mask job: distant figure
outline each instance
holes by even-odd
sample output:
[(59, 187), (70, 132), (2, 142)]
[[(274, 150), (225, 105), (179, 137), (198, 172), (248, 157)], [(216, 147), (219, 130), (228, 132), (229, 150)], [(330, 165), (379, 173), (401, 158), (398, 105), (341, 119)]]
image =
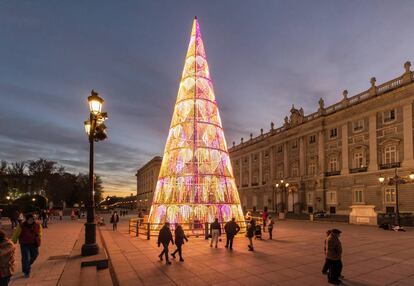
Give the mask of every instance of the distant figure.
[(272, 235), (274, 223), (274, 219), (270, 216), (268, 216), (267, 220), (267, 224), (269, 235), (269, 240), (272, 240)]
[(251, 213), (249, 210), (246, 214), (245, 218), (246, 222), (250, 222), (251, 218), (252, 219)]
[(12, 213), (10, 218), (11, 222), (11, 228), (14, 229), (19, 223), (19, 215), (20, 215), (19, 211), (15, 210)]
[(235, 222), (235, 218), (232, 218), (232, 220), (226, 223), (224, 229), (225, 227), (226, 237), (226, 246), (224, 247), (231, 249), (229, 250), (233, 250), (233, 241), (234, 237), (240, 230), (240, 229), (239, 225)]
[(251, 219), (251, 220), (248, 226), (247, 233), (247, 237), (249, 240), (248, 250), (250, 251), (254, 251), (253, 243), (253, 239), (255, 232), (256, 228), (256, 224), (254, 219)]
[(214, 222), (212, 224), (211, 222), (210, 228), (211, 240), (210, 247), (214, 246), (213, 245), (214, 242), (215, 244), (215, 248), (217, 248), (219, 237), (220, 235), (221, 237), (221, 226), (219, 222), (218, 223), (218, 218), (215, 218)]
[(62, 220), (63, 218), (63, 210), (59, 210), (59, 219)]
[(261, 218), (262, 216), (263, 226), (263, 232), (267, 231), (266, 230), (266, 226), (268, 215), (267, 207), (264, 207), (264, 211), (262, 213)]
[(110, 219), (110, 223), (112, 223), (113, 227), (113, 231), (116, 231), (117, 229), (117, 225), (119, 221), (119, 216), (117, 212), (118, 211), (114, 211), (114, 212), (111, 217)]
[(40, 213), (40, 218), (42, 221), (42, 227), (44, 228), (48, 228), (47, 221), (48, 223), (48, 215), (46, 210), (42, 210)]
[(18, 224), (22, 223), (24, 220), (24, 216), (22, 212), (20, 210), (18, 217)]
[(184, 260), (182, 257), (182, 245), (184, 244), (184, 240), (188, 242), (188, 241), (187, 237), (186, 237), (181, 225), (177, 224), (176, 226), (175, 233), (175, 244), (177, 248), (171, 255), (174, 259), (176, 258), (175, 256), (178, 251), (178, 253), (180, 258), (179, 261), (184, 262)]
[(15, 230), (12, 237), (12, 241), (16, 244), (18, 240), (20, 244), (22, 263), (22, 269), (25, 278), (30, 278), (31, 266), (35, 261), (38, 256), (39, 252), (39, 248), (41, 244), (42, 233), (42, 229), (41, 225), (34, 220), (33, 214), (28, 214), (25, 221), (19, 224)]
[(13, 275), (15, 263), (15, 247), (12, 241), (8, 239), (7, 238), (5, 232), (2, 230), (0, 230), (0, 286), (7, 286), (9, 283), (11, 276)]
[(341, 260), (342, 252), (342, 246), (339, 238), (341, 231), (337, 229), (332, 229), (330, 234), (327, 239), (326, 248), (326, 257), (328, 264), (329, 271), (328, 274), (328, 282), (332, 284), (339, 285), (341, 282), (340, 278), (342, 270), (343, 265)]
[(168, 248), (170, 241), (173, 245), (174, 243), (174, 242), (171, 231), (169, 227), (170, 226), (169, 222), (165, 222), (164, 226), (160, 229), (158, 239), (158, 246), (159, 248), (161, 244), (163, 245), (163, 249), (159, 256), (161, 262), (163, 259), (163, 255), (165, 255), (167, 265), (169, 265), (172, 263), (169, 261), (168, 252)]

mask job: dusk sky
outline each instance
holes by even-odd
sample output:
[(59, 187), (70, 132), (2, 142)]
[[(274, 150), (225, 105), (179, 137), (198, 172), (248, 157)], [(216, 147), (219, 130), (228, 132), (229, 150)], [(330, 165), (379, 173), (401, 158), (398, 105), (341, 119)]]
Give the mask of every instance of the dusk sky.
[(414, 60), (414, 1), (406, 1), (210, 1), (6, 1), (0, 1), (0, 159), (10, 161), (43, 158), (56, 161), (72, 172), (88, 172), (88, 142), (82, 125), (89, 113), (86, 98), (94, 88), (105, 100), (104, 110), (110, 115), (107, 121), (109, 140), (96, 144), (96, 173), (102, 176), (105, 190), (110, 194), (124, 195), (136, 192), (136, 170), (154, 156), (162, 154), (167, 136), (194, 16), (198, 17), (228, 145), (252, 133), (256, 136), (261, 128), (268, 132), (272, 120), (278, 128), (294, 103), (297, 108), (303, 107), (306, 115), (316, 111), (321, 96), (328, 106), (342, 99), (342, 90), (348, 89), (350, 97), (370, 87), (370, 77), (375, 76), (378, 84), (402, 75), (404, 61)]

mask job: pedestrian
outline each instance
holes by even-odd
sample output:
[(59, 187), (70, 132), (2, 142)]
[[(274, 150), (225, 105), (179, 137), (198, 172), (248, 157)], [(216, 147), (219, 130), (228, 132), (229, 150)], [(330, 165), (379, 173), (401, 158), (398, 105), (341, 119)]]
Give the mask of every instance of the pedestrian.
[(48, 228), (47, 224), (48, 220), (47, 210), (46, 212), (46, 210), (42, 210), (40, 213), (40, 218), (42, 221), (42, 227), (44, 228)]
[(24, 220), (24, 216), (22, 212), (20, 210), (18, 217), (18, 224), (22, 223)]
[(328, 265), (328, 282), (332, 284), (339, 285), (341, 282), (340, 278), (342, 270), (343, 265), (341, 260), (342, 254), (342, 246), (341, 242), (339, 238), (341, 233), (341, 231), (337, 229), (332, 229), (327, 239), (326, 246), (326, 258)]
[(233, 241), (234, 237), (240, 230), (240, 229), (239, 225), (235, 222), (235, 218), (232, 218), (232, 220), (226, 223), (224, 229), (225, 227), (226, 237), (226, 243), (225, 247), (231, 249), (229, 250), (233, 250)]
[(248, 226), (247, 233), (246, 235), (249, 240), (248, 250), (250, 251), (254, 251), (253, 243), (253, 239), (255, 232), (256, 226), (255, 219), (251, 219), (251, 220)]
[(117, 224), (119, 221), (119, 216), (117, 212), (118, 211), (114, 211), (114, 213), (112, 215), (110, 219), (110, 223), (112, 223), (113, 227), (113, 231), (117, 230)]
[(63, 210), (59, 210), (59, 219), (62, 220), (63, 218)]
[(175, 244), (177, 248), (171, 255), (175, 260), (176, 256), (177, 251), (178, 253), (180, 258), (179, 260), (180, 262), (184, 262), (184, 260), (182, 257), (182, 245), (184, 244), (184, 240), (188, 242), (188, 239), (185, 234), (181, 225), (177, 224), (175, 230)]
[(71, 215), (71, 220), (75, 220), (75, 212), (76, 211), (72, 210)]
[(325, 262), (322, 269), (322, 274), (326, 275), (328, 274), (329, 266), (329, 262), (327, 258), (327, 240), (330, 234), (331, 234), (331, 230), (330, 229), (326, 231), (326, 237), (324, 241), (324, 250), (325, 258)]
[(18, 219), (19, 221), (19, 212), (16, 210), (14, 210), (11, 215), (11, 224), (12, 230), (17, 227), (17, 226), (19, 222)]
[(267, 207), (264, 207), (264, 211), (262, 213), (261, 218), (262, 216), (263, 228), (263, 232), (267, 231), (266, 230), (266, 226), (268, 215)]
[(163, 249), (159, 256), (160, 261), (163, 261), (163, 255), (165, 255), (166, 263), (168, 265), (172, 264), (169, 260), (168, 253), (168, 248), (170, 241), (174, 246), (174, 242), (170, 228), (169, 229), (170, 225), (169, 222), (165, 222), (165, 223), (161, 229), (160, 228), (158, 239), (158, 246), (159, 248), (161, 244), (163, 245)]
[(246, 222), (250, 222), (251, 218), (252, 219), (251, 213), (249, 210), (246, 214), (245, 218)]
[(267, 220), (267, 224), (269, 235), (269, 240), (272, 240), (272, 235), (274, 223), (274, 219), (270, 216), (268, 216)]
[(35, 221), (33, 214), (26, 214), (26, 220), (18, 225), (13, 234), (12, 241), (16, 244), (18, 240), (20, 244), (22, 263), (22, 268), (25, 278), (30, 278), (31, 266), (35, 261), (38, 256), (39, 252), (39, 248), (41, 244), (42, 232), (42, 228), (40, 224)]
[(9, 283), (11, 276), (13, 275), (15, 263), (15, 248), (13, 242), (9, 239), (6, 236), (5, 232), (2, 230), (0, 230), (0, 286), (7, 286)]
[(219, 222), (218, 223), (218, 218), (215, 218), (214, 222), (212, 224), (211, 222), (210, 228), (211, 240), (210, 247), (214, 246), (213, 245), (214, 242), (215, 244), (215, 248), (217, 248), (219, 237), (220, 235), (221, 237), (221, 226)]

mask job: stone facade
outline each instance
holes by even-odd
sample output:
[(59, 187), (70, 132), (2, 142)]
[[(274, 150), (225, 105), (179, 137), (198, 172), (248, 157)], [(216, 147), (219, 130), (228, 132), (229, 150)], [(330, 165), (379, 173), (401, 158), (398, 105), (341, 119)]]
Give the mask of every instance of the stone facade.
[[(269, 132), (261, 131), (259, 136), (253, 137), (250, 133), (250, 139), (236, 145), (233, 141), (233, 146), (229, 151), (242, 205), (245, 210), (262, 209), (266, 206), (271, 210), (305, 213), (324, 210), (330, 213), (348, 215), (354, 205), (374, 205), (377, 213), (395, 212), (395, 187), (387, 185), (381, 185), (378, 180), (380, 175), (392, 177), (397, 166), (399, 176), (406, 176), (414, 170), (413, 147), (413, 126), (414, 76), (410, 69), (410, 63), (407, 62), (402, 76), (377, 86), (375, 78), (371, 78), (371, 88), (350, 98), (347, 91), (343, 92), (342, 100), (332, 106), (326, 107), (322, 98), (319, 102), (319, 109), (314, 113), (305, 116), (302, 108), (298, 109), (292, 106), (289, 117), (285, 118), (283, 126), (275, 129), (273, 122)], [(399, 186), (400, 213), (414, 213), (414, 184), (409, 182)], [(288, 187), (280, 188), (287, 183)]]
[(137, 179), (137, 204), (138, 210), (141, 210), (148, 213), (152, 204), (153, 194), (155, 190), (162, 161), (162, 157), (156, 156), (147, 163), (137, 171), (136, 175)]

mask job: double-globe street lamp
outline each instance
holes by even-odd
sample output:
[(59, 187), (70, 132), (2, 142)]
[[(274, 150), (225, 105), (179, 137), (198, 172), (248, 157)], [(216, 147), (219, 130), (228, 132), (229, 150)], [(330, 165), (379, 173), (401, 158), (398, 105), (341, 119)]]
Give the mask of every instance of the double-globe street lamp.
[[(284, 213), (285, 211), (286, 195), (289, 185), (289, 183), (284, 181), (283, 179), (277, 183), (275, 184), (276, 190), (279, 189), (281, 190), (282, 194), (281, 199), (282, 197), (282, 208), (281, 212)], [(276, 211), (277, 209), (277, 201), (276, 203)], [(276, 197), (277, 199), (277, 194)]]
[(104, 101), (93, 89), (88, 99), (90, 114), (90, 119), (84, 122), (85, 130), (88, 136), (90, 145), (89, 170), (89, 191), (87, 199), (87, 221), (85, 224), (85, 242), (82, 246), (81, 252), (82, 256), (88, 256), (97, 254), (99, 252), (99, 248), (96, 242), (96, 231), (95, 214), (94, 191), (94, 142), (105, 140), (107, 138), (106, 129), (104, 122), (107, 118), (107, 112), (102, 112), (102, 108)]
[[(398, 175), (398, 171), (396, 167), (395, 170), (395, 175), (392, 177), (388, 177), (387, 180), (387, 184), (392, 186), (393, 184), (395, 187), (395, 199), (396, 211), (395, 222), (398, 227), (400, 227), (400, 223), (399, 202), (399, 185), (414, 181), (414, 173), (412, 172), (406, 177), (402, 177)], [(386, 179), (384, 176), (380, 175), (378, 179), (381, 184), (385, 184)]]

